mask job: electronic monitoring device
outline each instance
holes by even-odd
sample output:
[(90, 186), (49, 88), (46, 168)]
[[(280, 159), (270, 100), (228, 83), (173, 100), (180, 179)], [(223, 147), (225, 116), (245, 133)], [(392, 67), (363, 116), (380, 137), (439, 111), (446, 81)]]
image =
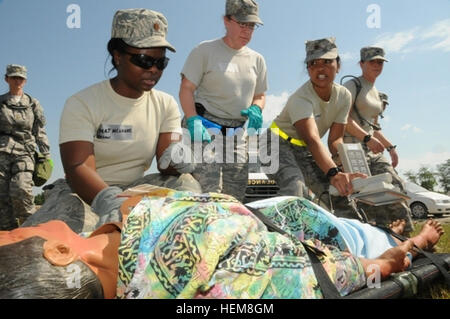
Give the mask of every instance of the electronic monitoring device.
[[(350, 199), (354, 199), (373, 206), (380, 206), (399, 202), (410, 198), (392, 184), (392, 176), (388, 173), (372, 176), (366, 160), (364, 151), (360, 143), (349, 144), (345, 143), (338, 145), (338, 152), (343, 166), (344, 172), (350, 173), (354, 173), (358, 172), (366, 174), (368, 178), (355, 178), (352, 182), (354, 193), (350, 195)], [(337, 190), (334, 186), (330, 185), (330, 194), (336, 196), (339, 194)]]

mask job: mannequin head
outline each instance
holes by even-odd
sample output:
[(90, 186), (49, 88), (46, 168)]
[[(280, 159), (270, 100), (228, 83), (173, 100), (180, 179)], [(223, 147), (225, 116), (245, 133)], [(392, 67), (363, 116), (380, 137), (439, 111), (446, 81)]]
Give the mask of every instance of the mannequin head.
[[(115, 294), (118, 270), (118, 256), (117, 252), (120, 241), (120, 225), (106, 224), (98, 229), (87, 238), (82, 238), (71, 230), (63, 221), (51, 221), (34, 227), (23, 227), (10, 231), (0, 232), (0, 298), (45, 298), (114, 298)], [(13, 288), (5, 289), (12, 286)]]

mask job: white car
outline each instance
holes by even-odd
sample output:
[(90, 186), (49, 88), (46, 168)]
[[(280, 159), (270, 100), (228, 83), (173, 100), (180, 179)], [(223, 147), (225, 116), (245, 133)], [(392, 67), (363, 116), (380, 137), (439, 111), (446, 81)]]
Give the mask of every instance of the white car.
[(427, 218), (427, 214), (432, 214), (440, 218), (444, 213), (450, 213), (450, 196), (430, 191), (422, 187), (411, 182), (405, 182), (407, 194), (411, 199), (407, 201), (407, 202), (410, 207), (413, 218), (418, 218), (422, 219)]

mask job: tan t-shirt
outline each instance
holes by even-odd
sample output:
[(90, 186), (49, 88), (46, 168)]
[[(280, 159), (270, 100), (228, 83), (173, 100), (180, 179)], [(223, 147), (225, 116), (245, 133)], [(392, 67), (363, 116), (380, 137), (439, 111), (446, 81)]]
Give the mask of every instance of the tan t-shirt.
[(194, 48), (188, 57), (181, 73), (197, 87), (195, 94), (195, 102), (200, 103), (205, 107), (208, 112), (220, 118), (235, 119), (244, 121), (247, 119), (240, 115), (241, 110), (246, 109), (250, 106), (255, 95), (264, 93), (267, 89), (267, 74), (265, 60), (260, 54), (245, 46), (239, 50), (235, 50), (227, 46), (222, 39), (217, 39), (200, 43), (196, 48)]
[[(383, 105), (381, 99), (380, 99), (378, 90), (375, 88), (374, 83), (371, 83), (364, 78), (361, 76), (358, 78), (361, 84), (361, 89), (356, 99), (356, 104), (359, 114), (370, 122), (375, 124), (378, 117), (383, 111)], [(373, 128), (364, 121), (362, 124), (355, 110), (351, 108), (350, 115), (362, 129), (363, 128), (368, 134), (373, 134)], [(350, 80), (343, 84), (351, 93), (352, 97), (352, 105), (356, 94), (356, 86), (353, 80)], [(347, 132), (344, 136), (350, 136)]]
[(60, 144), (72, 141), (88, 141), (94, 144), (96, 167), (97, 171), (106, 183), (110, 185), (126, 185), (143, 176), (145, 171), (149, 168), (155, 155), (158, 139), (160, 133), (174, 132), (181, 133), (181, 116), (175, 99), (169, 94), (153, 89), (137, 99), (126, 98), (116, 93), (112, 88), (109, 79), (80, 91), (67, 100), (61, 117), (59, 142)]
[(331, 96), (328, 102), (322, 100), (314, 90), (311, 81), (308, 81), (293, 94), (289, 98), (286, 105), (282, 111), (274, 121), (280, 129), (293, 138), (301, 139), (300, 138), (293, 124), (300, 120), (310, 118), (314, 118), (321, 138), (322, 138), (332, 125), (334, 123), (346, 124), (348, 115), (351, 105), (351, 96), (349, 91), (344, 87), (338, 84), (333, 83)]

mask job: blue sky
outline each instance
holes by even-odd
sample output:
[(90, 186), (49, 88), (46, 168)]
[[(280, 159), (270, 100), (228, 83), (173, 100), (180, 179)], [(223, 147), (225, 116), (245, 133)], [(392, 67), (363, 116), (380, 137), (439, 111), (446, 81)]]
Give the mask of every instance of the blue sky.
[[(266, 124), (280, 111), (288, 97), (308, 79), (303, 62), (305, 55), (304, 44), (306, 40), (335, 36), (343, 63), (337, 81), (346, 74), (359, 75), (359, 48), (369, 45), (379, 45), (385, 48), (389, 60), (376, 83), (377, 88), (389, 95), (390, 104), (381, 123), (385, 134), (397, 147), (400, 158), (399, 173), (425, 165), (432, 167), (450, 158), (449, 126), (450, 58), (450, 0), (419, 1), (415, 0), (377, 1), (352, 0), (340, 1), (259, 0), (261, 17), (265, 25), (255, 31), (250, 47), (263, 54), (267, 62), (269, 86), (265, 117)], [(148, 8), (162, 12), (169, 21), (168, 39), (177, 49), (176, 53), (168, 52), (170, 63), (157, 87), (171, 94), (178, 100), (179, 74), (187, 56), (194, 46), (204, 40), (217, 38), (225, 35), (222, 18), (226, 0), (126, 0), (71, 0), (0, 0), (0, 32), (2, 43), (0, 54), (0, 68), (4, 69), (7, 63), (25, 64), (30, 72), (26, 92), (39, 99), (44, 108), (48, 123), (47, 127), (55, 169), (51, 181), (63, 176), (58, 144), (59, 120), (66, 99), (83, 88), (107, 78), (110, 67), (106, 46), (110, 33), (112, 18), (116, 10), (126, 8)], [(80, 28), (69, 28), (67, 22), (75, 21), (71, 4), (78, 5)], [(7, 92), (8, 86), (1, 80), (0, 93)]]

